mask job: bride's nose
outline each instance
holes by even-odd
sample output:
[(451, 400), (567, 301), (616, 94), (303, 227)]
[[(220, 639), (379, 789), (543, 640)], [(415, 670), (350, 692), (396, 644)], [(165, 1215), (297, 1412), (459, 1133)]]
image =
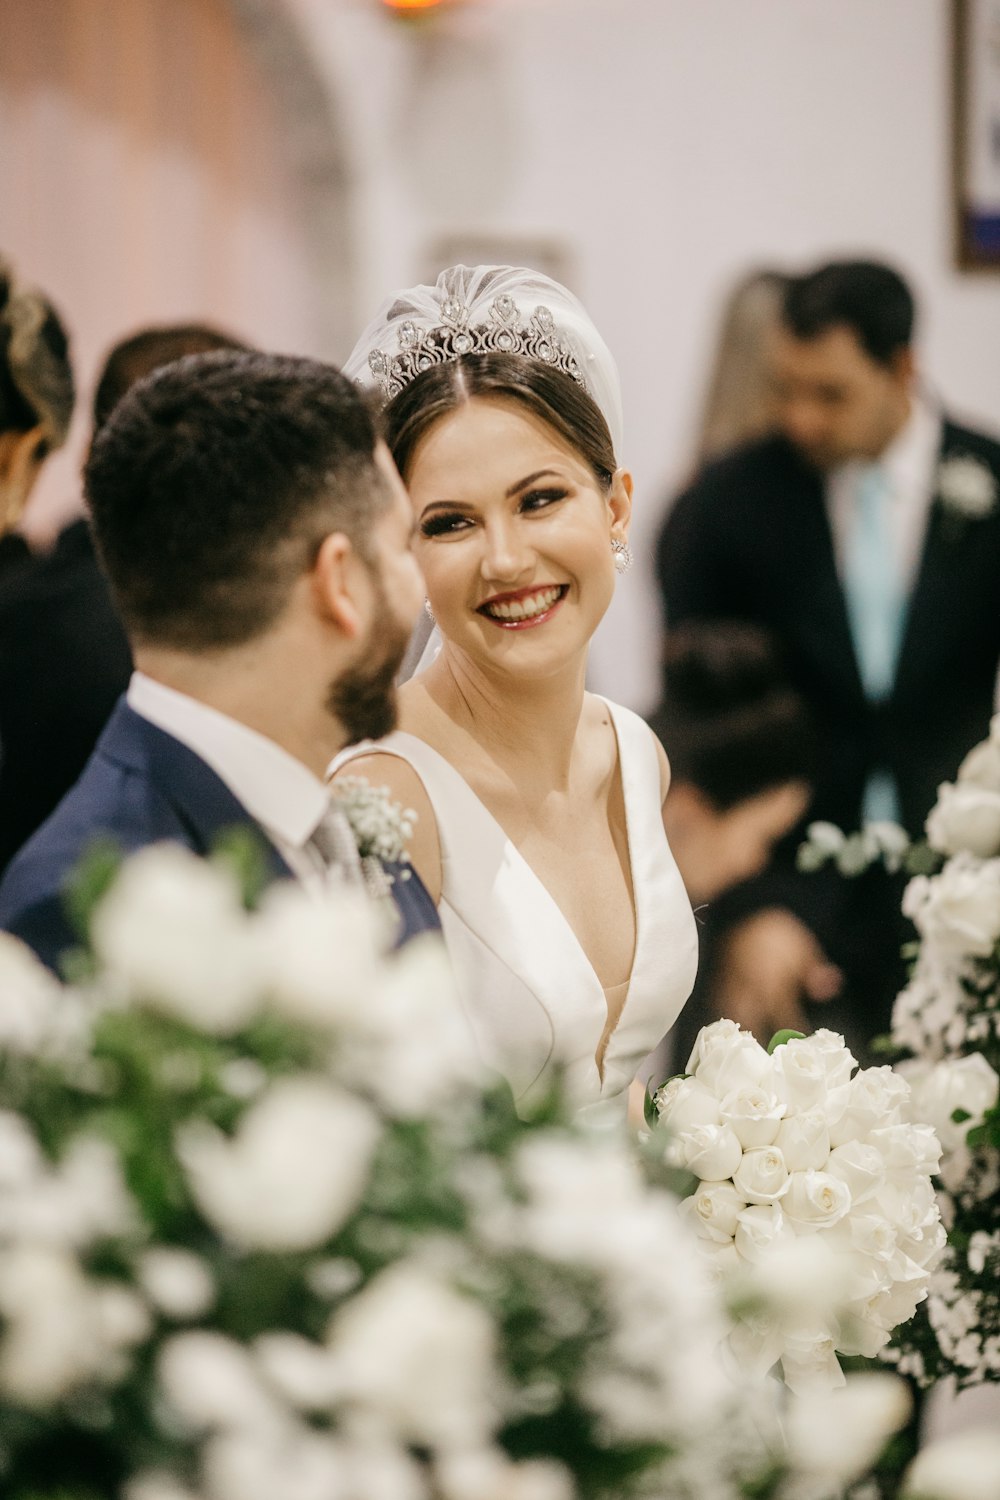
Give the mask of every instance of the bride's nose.
[(489, 521), (484, 530), (484, 545), (481, 563), (482, 578), (492, 581), (507, 582), (518, 578), (534, 567), (534, 556), (523, 535), (515, 517), (505, 517)]

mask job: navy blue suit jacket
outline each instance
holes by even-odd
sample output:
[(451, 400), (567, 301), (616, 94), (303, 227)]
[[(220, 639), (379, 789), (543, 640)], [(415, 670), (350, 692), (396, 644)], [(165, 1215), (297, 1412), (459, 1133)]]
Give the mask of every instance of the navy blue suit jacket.
[[(101, 838), (113, 840), (127, 853), (158, 841), (173, 840), (202, 855), (208, 854), (222, 832), (235, 828), (251, 828), (259, 834), (272, 879), (291, 877), (291, 871), (255, 821), (218, 776), (194, 751), (132, 710), (122, 698), (118, 704), (80, 778), (51, 815), (13, 860), (0, 884), (0, 928), (21, 937), (50, 968), (56, 969), (60, 955), (79, 941), (66, 916), (63, 893), (67, 877), (89, 847)], [(402, 917), (400, 942), (440, 926), (435, 906), (414, 870), (407, 880), (395, 880), (392, 893)]]

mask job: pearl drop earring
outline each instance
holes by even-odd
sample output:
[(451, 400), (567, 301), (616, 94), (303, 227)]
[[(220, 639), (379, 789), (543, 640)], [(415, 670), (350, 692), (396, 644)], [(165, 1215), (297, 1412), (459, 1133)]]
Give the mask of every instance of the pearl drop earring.
[(614, 556), (614, 564), (616, 571), (620, 574), (625, 573), (631, 565), (633, 560), (632, 552), (625, 541), (612, 535), (611, 546)]

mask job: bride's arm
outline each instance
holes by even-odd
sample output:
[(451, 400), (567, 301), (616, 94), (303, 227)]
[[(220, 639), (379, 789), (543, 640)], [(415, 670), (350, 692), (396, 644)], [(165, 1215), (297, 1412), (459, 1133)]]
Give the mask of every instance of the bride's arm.
[(330, 781), (334, 783), (346, 777), (360, 777), (376, 788), (387, 787), (393, 799), (416, 814), (415, 828), (408, 845), (409, 859), (436, 906), (440, 902), (442, 883), (442, 866), (439, 833), (433, 808), (422, 781), (413, 767), (405, 760), (396, 755), (375, 751), (349, 760), (336, 771)]

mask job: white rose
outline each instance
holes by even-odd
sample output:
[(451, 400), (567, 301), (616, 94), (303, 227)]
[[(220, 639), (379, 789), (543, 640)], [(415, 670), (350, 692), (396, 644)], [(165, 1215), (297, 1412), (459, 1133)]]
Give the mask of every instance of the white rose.
[(852, 1204), (856, 1206), (864, 1202), (878, 1192), (885, 1179), (885, 1164), (882, 1154), (875, 1146), (852, 1140), (832, 1149), (824, 1170), (845, 1183), (849, 1191)]
[(777, 1202), (787, 1191), (789, 1175), (781, 1150), (772, 1146), (746, 1152), (733, 1176), (734, 1185), (747, 1203), (765, 1205)]
[(941, 1154), (941, 1146), (933, 1129), (929, 1125), (900, 1123), (877, 1128), (869, 1133), (869, 1143), (881, 1152), (885, 1164), (887, 1179), (905, 1183), (910, 1187), (909, 1179), (929, 1176), (937, 1172)]
[(734, 1241), (735, 1247), (743, 1259), (753, 1262), (760, 1261), (776, 1243), (793, 1238), (794, 1232), (784, 1217), (780, 1204), (772, 1203), (764, 1205), (751, 1205), (739, 1215)]
[(721, 1123), (720, 1104), (717, 1096), (694, 1077), (677, 1076), (668, 1080), (658, 1092), (656, 1098), (656, 1105), (659, 1116), (675, 1134), (681, 1134), (698, 1125), (708, 1124), (717, 1125)]
[(912, 1462), (904, 1477), (902, 1495), (917, 1500), (997, 1500), (999, 1492), (997, 1477), (1000, 1473), (1000, 1433), (983, 1428), (959, 1433), (934, 1443), (922, 1450)]
[(896, 1123), (902, 1118), (902, 1111), (910, 1093), (907, 1083), (889, 1066), (866, 1068), (854, 1076), (847, 1089), (845, 1108), (839, 1116), (831, 1121), (830, 1136), (832, 1146), (839, 1146), (851, 1140), (865, 1139), (873, 1129)]
[(838, 1361), (834, 1336), (824, 1324), (805, 1327), (785, 1333), (781, 1356), (782, 1375), (786, 1384), (794, 1394), (816, 1389), (831, 1389), (845, 1384), (845, 1377)]
[(1000, 713), (993, 718), (990, 737), (973, 748), (966, 756), (960, 766), (957, 775), (957, 781), (961, 784), (973, 785), (989, 790), (1000, 792)]
[(845, 1182), (827, 1172), (812, 1169), (791, 1174), (783, 1206), (785, 1214), (796, 1225), (806, 1229), (822, 1229), (835, 1224), (849, 1212), (851, 1207), (850, 1192)]
[(260, 1336), (254, 1343), (253, 1350), (258, 1365), (265, 1375), (270, 1386), (275, 1387), (291, 1405), (302, 1411), (322, 1411), (334, 1405), (338, 1389), (335, 1368), (328, 1349), (296, 1334), (275, 1332)]
[(823, 1106), (826, 1097), (828, 1076), (826, 1062), (821, 1049), (811, 1044), (811, 1038), (795, 1038), (776, 1048), (773, 1058), (776, 1087), (787, 1105), (789, 1114)]
[(938, 875), (932, 877), (918, 876), (910, 881), (904, 894), (903, 910), (914, 922), (925, 941), (944, 956), (990, 957), (1000, 935), (1000, 859), (978, 860), (974, 855), (962, 853), (951, 857)]
[(680, 1212), (694, 1227), (700, 1236), (725, 1244), (729, 1243), (735, 1233), (739, 1214), (747, 1206), (746, 1201), (731, 1182), (702, 1182), (697, 1190), (680, 1204)]
[(489, 1436), (497, 1422), (494, 1324), (482, 1307), (457, 1293), (421, 1267), (404, 1261), (382, 1272), (334, 1318), (328, 1340), (344, 1400), (367, 1411), (369, 1419), (415, 1443), (447, 1448), (468, 1446)]
[(700, 1083), (721, 1098), (735, 1090), (760, 1083), (771, 1073), (771, 1060), (766, 1051), (749, 1033), (742, 1032), (735, 1021), (721, 1020), (701, 1029), (685, 1071), (695, 1075)]
[(703, 1180), (717, 1182), (733, 1176), (742, 1159), (743, 1151), (738, 1138), (729, 1126), (719, 1125), (695, 1126), (678, 1139), (684, 1163), (688, 1169)]
[(202, 1257), (181, 1248), (166, 1246), (155, 1246), (144, 1252), (139, 1261), (138, 1279), (143, 1292), (158, 1310), (168, 1317), (177, 1320), (192, 1320), (202, 1317), (215, 1302), (215, 1285), (209, 1265)]
[(312, 1249), (328, 1240), (356, 1208), (363, 1194), (380, 1129), (374, 1113), (359, 1099), (322, 1080), (302, 1076), (278, 1081), (245, 1114), (232, 1141), (205, 1123), (184, 1127), (178, 1137), (178, 1152), (199, 1208), (220, 1232), (244, 1246), (278, 1251)]
[[(1000, 1093), (1000, 1078), (982, 1053), (977, 1052), (958, 1058), (943, 1059), (932, 1067), (906, 1072), (912, 1091), (906, 1113), (911, 1121), (929, 1124), (934, 1129), (945, 1151), (954, 1151), (964, 1145), (968, 1132), (982, 1123), (985, 1113), (996, 1107)], [(969, 1117), (956, 1123), (951, 1116), (960, 1109)]]
[(128, 860), (92, 917), (91, 936), (97, 958), (109, 978), (134, 998), (207, 1033), (228, 1035), (247, 1025), (259, 1008), (261, 989), (258, 950), (251, 918), (244, 911), (235, 882), (227, 872), (176, 844), (151, 845)]
[(750, 1085), (728, 1094), (721, 1103), (721, 1118), (723, 1123), (730, 1125), (745, 1149), (768, 1146), (775, 1141), (787, 1106), (773, 1090), (761, 1085)]
[(788, 1171), (797, 1171), (825, 1166), (830, 1150), (829, 1128), (825, 1112), (818, 1108), (797, 1113), (782, 1121), (774, 1144), (782, 1151)]
[(1000, 790), (991, 790), (970, 782), (954, 784), (945, 783), (938, 787), (937, 801), (926, 821), (926, 836), (931, 847), (948, 856), (966, 851), (982, 859), (988, 859), (1000, 853)]

